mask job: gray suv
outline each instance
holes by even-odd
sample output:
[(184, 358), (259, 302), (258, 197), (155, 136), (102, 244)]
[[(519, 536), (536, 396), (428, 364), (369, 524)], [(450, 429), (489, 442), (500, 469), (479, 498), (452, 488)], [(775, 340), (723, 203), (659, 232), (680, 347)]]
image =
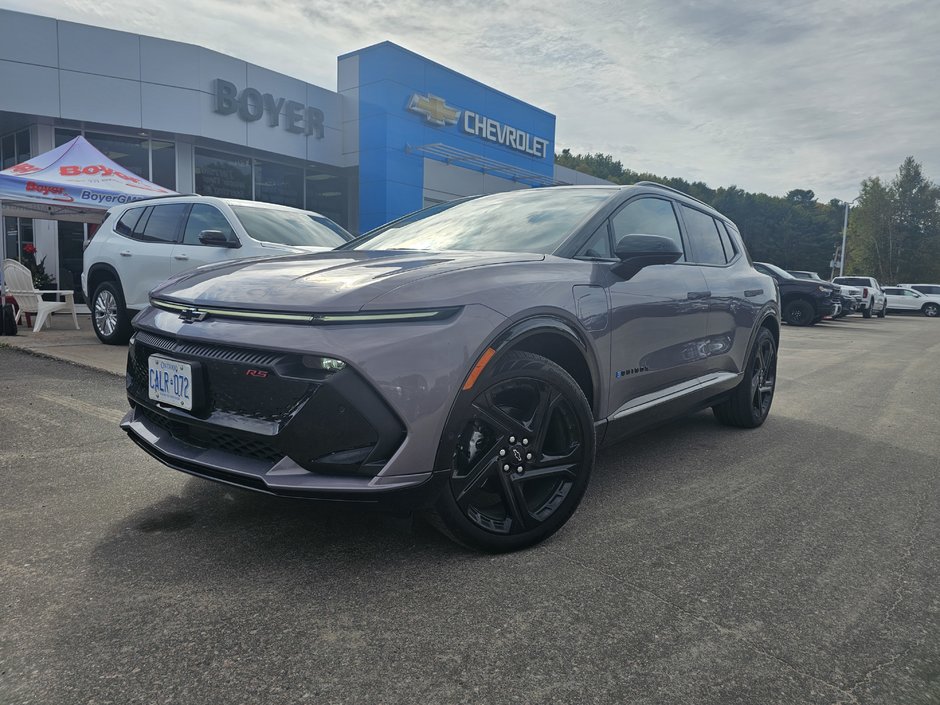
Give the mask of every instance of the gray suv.
[(208, 479), (281, 496), (345, 501), (424, 512), (435, 526), (459, 542), (481, 550), (508, 551), (534, 544), (558, 530), (575, 510), (586, 490), (597, 448), (668, 419), (711, 406), (720, 423), (749, 429), (763, 424), (775, 393), (780, 304), (774, 280), (753, 268), (735, 225), (708, 206), (669, 188), (645, 183), (627, 187), (565, 187), (525, 190), (480, 197), (390, 227), (326, 253), (222, 263), (175, 277), (151, 292), (150, 306), (135, 319), (126, 370), (130, 410), (121, 425), (135, 443), (170, 467)]

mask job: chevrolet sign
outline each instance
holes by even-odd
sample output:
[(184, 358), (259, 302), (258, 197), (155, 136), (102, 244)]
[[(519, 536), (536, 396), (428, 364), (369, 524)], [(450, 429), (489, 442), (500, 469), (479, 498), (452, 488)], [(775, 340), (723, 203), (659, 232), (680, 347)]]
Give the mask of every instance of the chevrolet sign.
[(440, 127), (457, 124), (459, 120), (463, 132), (510, 148), (540, 159), (545, 158), (547, 152), (548, 140), (530, 134), (517, 128), (506, 125), (498, 121), (468, 110), (462, 111), (446, 103), (443, 98), (430, 94), (423, 95), (416, 93), (410, 97), (407, 110), (422, 115), (428, 123)]

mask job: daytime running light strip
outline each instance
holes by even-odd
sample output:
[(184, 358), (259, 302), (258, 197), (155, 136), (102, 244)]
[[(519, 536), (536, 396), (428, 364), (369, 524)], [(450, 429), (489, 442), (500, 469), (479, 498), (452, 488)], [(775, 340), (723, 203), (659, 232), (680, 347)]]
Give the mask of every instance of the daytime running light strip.
[(316, 315), (306, 314), (269, 313), (229, 309), (218, 309), (178, 304), (161, 300), (154, 299), (150, 302), (156, 307), (171, 311), (194, 311), (222, 317), (291, 322), (314, 323), (330, 323), (381, 322), (407, 320), (421, 320), (441, 317), (449, 309), (439, 310), (410, 311), (375, 313), (323, 314)]

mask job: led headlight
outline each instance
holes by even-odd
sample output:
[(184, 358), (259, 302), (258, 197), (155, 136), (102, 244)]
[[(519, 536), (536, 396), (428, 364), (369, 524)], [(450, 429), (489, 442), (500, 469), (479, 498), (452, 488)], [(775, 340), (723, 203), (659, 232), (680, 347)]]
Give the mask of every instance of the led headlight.
[(305, 355), (302, 359), (302, 363), (306, 368), (323, 370), (333, 372), (337, 372), (343, 370), (347, 365), (344, 361), (333, 358)]

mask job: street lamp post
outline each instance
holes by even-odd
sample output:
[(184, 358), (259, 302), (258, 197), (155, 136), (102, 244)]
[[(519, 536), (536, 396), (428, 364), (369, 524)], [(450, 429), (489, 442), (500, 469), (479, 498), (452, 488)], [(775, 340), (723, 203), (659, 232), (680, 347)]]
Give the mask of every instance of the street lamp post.
[(861, 197), (859, 196), (849, 202), (844, 202), (845, 209), (844, 210), (844, 219), (841, 250), (840, 252), (839, 275), (840, 277), (844, 275), (844, 266), (846, 258), (846, 241), (848, 217), (850, 205), (856, 202)]

